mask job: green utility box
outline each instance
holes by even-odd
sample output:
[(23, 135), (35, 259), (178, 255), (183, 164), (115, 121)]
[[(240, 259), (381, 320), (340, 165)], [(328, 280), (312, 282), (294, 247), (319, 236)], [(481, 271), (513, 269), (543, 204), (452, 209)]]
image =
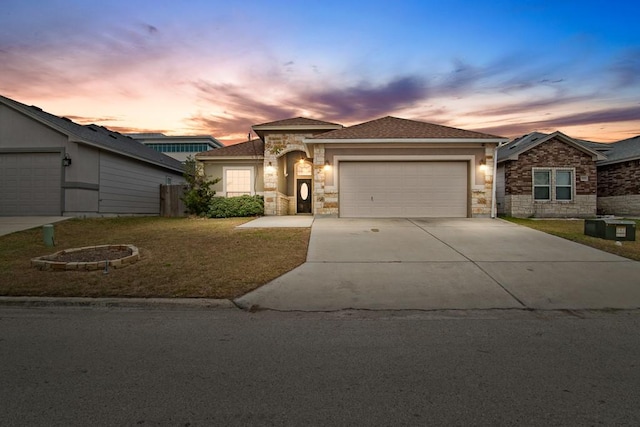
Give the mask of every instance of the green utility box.
[(624, 241), (636, 241), (635, 234), (636, 224), (634, 221), (610, 219), (606, 219), (586, 219), (584, 225), (584, 234), (591, 236), (609, 240)]

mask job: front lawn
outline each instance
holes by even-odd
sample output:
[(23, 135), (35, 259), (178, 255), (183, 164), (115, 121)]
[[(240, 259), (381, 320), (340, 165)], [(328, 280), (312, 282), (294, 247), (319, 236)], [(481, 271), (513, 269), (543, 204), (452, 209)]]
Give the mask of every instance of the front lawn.
[[(168, 297), (235, 298), (268, 282), (302, 264), (306, 258), (310, 228), (254, 229), (235, 229), (237, 225), (247, 222), (252, 218), (208, 219), (144, 217), (74, 219), (55, 224), (55, 249), (44, 246), (41, 228), (0, 236), (0, 296), (106, 297)], [(141, 257), (138, 262), (124, 268), (112, 269), (106, 274), (102, 271), (41, 271), (30, 266), (31, 258), (70, 248), (106, 244), (132, 244), (139, 248)]]
[(620, 245), (616, 245), (616, 241), (602, 239), (584, 235), (584, 220), (570, 220), (560, 219), (556, 220), (546, 219), (526, 219), (506, 217), (505, 220), (554, 235), (608, 252), (624, 257), (640, 261), (640, 236), (638, 236), (638, 228), (640, 221), (636, 221), (636, 241), (622, 241)]

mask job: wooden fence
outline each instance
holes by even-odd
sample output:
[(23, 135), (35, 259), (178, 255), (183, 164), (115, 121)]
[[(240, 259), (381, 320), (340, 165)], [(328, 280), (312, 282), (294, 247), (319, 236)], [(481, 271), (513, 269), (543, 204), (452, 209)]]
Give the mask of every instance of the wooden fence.
[(160, 216), (167, 217), (182, 217), (186, 216), (186, 209), (182, 198), (185, 192), (186, 187), (183, 185), (160, 185)]

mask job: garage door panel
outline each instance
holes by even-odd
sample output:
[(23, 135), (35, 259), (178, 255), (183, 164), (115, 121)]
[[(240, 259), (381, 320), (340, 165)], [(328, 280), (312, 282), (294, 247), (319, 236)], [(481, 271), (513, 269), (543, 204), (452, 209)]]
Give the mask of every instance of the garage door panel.
[(345, 217), (466, 217), (468, 204), (468, 162), (341, 162), (340, 167), (340, 216)]
[(36, 215), (61, 215), (61, 179), (62, 167), (59, 153), (0, 153), (0, 215), (7, 216)]

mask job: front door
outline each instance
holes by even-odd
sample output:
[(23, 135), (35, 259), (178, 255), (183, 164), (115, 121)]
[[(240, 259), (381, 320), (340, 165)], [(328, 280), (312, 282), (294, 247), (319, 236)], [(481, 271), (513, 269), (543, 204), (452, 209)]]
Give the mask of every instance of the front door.
[(297, 214), (306, 213), (311, 213), (311, 200), (312, 194), (311, 187), (312, 179), (297, 179)]

